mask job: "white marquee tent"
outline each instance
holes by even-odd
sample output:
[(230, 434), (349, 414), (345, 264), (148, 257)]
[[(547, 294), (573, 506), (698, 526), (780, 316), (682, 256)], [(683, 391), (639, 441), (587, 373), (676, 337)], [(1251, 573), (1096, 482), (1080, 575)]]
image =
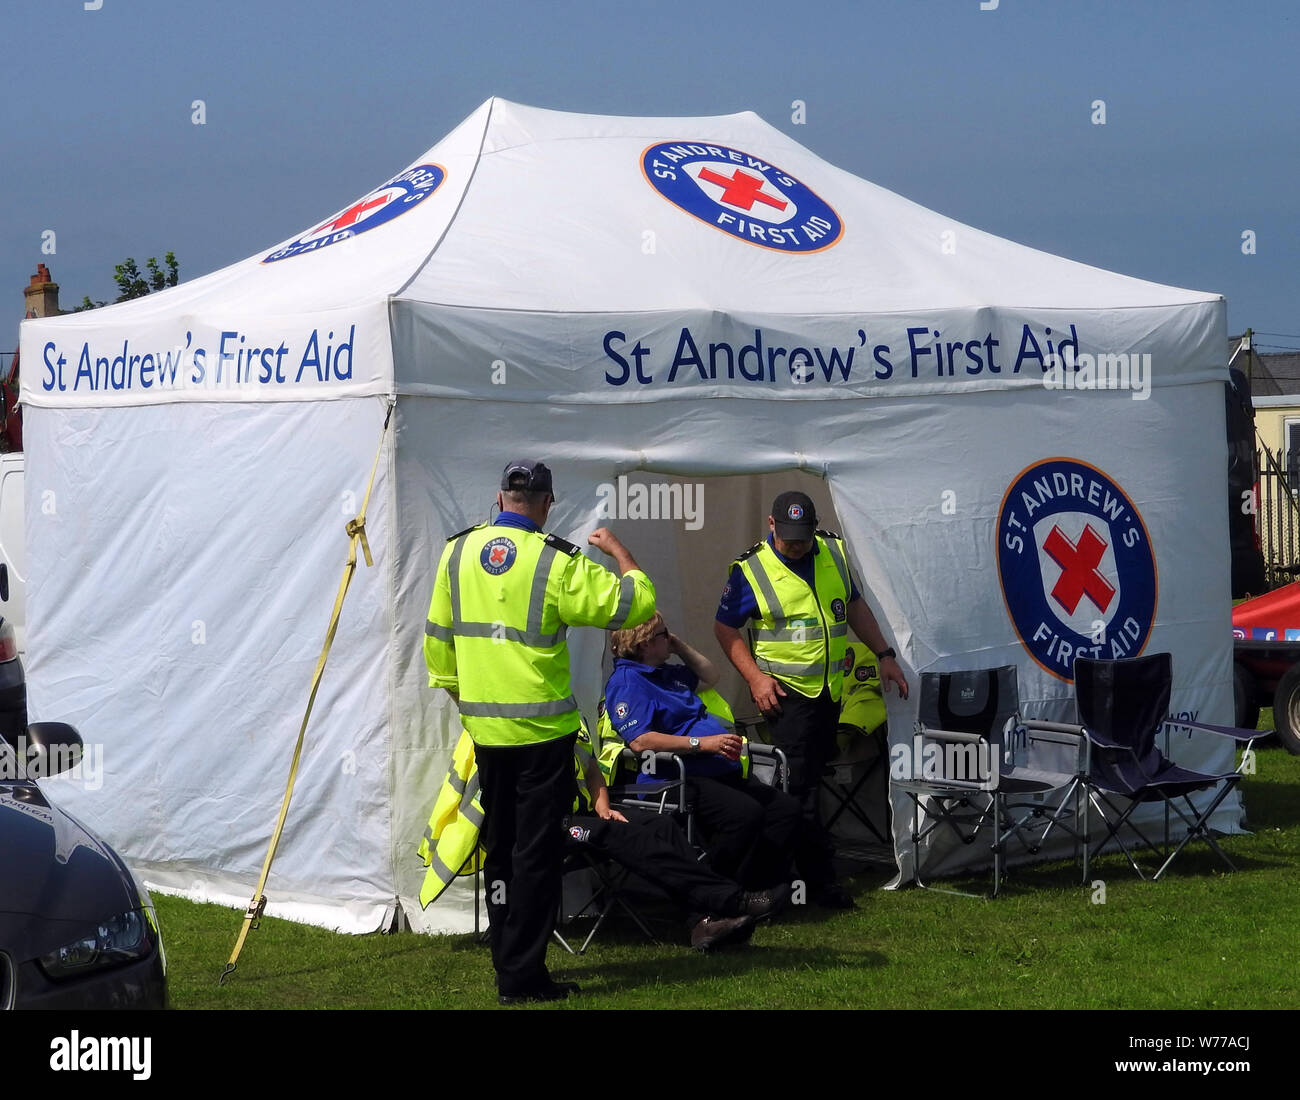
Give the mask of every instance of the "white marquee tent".
[[(434, 564), (445, 537), (486, 517), (502, 464), (519, 453), (546, 457), (559, 491), (551, 529), (576, 541), (609, 521), (657, 579), (663, 610), (703, 645), (728, 560), (760, 537), (772, 492), (798, 475), (832, 505), (865, 588), (914, 681), (921, 670), (1017, 663), (1026, 713), (1068, 719), (1073, 653), (1174, 652), (1174, 711), (1222, 722), (1230, 716), (1223, 299), (1100, 271), (964, 227), (832, 166), (751, 113), (703, 118), (616, 118), (552, 112), (492, 99), (404, 171), (318, 226), (235, 265), (159, 294), (80, 315), (24, 322), (31, 714), (71, 722), (103, 750), (102, 786), (58, 780), (58, 795), (161, 888), (244, 905), (256, 880), (346, 551), (345, 522), (358, 512), (390, 399), (397, 403), (382, 449), (367, 527), (376, 565), (357, 572), (328, 665), (283, 842), (268, 888), (270, 912), (360, 932), (385, 926), (398, 906), (423, 930), (466, 928), (468, 889), (420, 912), (417, 841), (460, 728), (450, 699), (427, 688), (420, 649)], [(696, 518), (640, 518), (621, 495), (623, 516), (605, 519), (620, 474), (645, 484), (672, 480), (699, 494)], [(600, 688), (603, 634), (583, 629), (570, 635), (577, 696), (590, 715)], [(1187, 735), (1175, 747), (1186, 763), (1224, 765), (1227, 757)], [(1053, 352), (1075, 356), (1066, 389), (1043, 385)], [(895, 741), (909, 739), (915, 698), (889, 704)], [(903, 881), (913, 865), (905, 831), (895, 840)], [(1130, 389), (1089, 388), (1103, 367)], [(1237, 827), (1236, 798), (1217, 814), (1220, 828)]]

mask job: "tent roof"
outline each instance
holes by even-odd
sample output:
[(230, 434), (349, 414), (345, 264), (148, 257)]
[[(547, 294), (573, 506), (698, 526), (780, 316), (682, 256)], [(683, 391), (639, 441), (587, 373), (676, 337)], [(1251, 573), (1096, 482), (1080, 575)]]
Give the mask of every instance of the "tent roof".
[[(1090, 309), (1136, 308), (1216, 301), (1220, 296), (1162, 286), (1069, 261), (964, 226), (833, 166), (750, 112), (701, 118), (631, 118), (550, 111), (493, 98), (410, 165), (436, 165), (444, 175), (433, 190), (373, 227), (325, 247), (297, 251), (303, 244), (362, 224), (369, 210), (411, 200), (379, 179), (376, 189), (329, 218), (242, 262), (156, 295), (59, 321), (74, 327), (150, 321), (181, 312), (246, 311), (264, 316), (311, 313), (397, 297), (434, 304), (533, 311), (585, 312), (702, 309), (747, 313), (823, 315), (998, 307)], [(684, 162), (660, 161), (682, 187), (685, 206), (660, 193), (643, 169), (643, 152), (658, 143), (716, 147), (750, 179), (758, 179), (751, 156), (768, 167), (762, 191), (781, 208), (741, 190), (733, 203), (722, 203), (723, 185), (684, 179)], [(787, 251), (740, 239), (710, 223), (724, 213), (772, 234), (773, 216), (785, 237), (796, 236), (801, 217), (829, 206), (842, 225), (841, 235), (814, 251)], [(267, 261), (287, 245), (295, 254)], [(738, 169), (713, 166), (712, 178)]]

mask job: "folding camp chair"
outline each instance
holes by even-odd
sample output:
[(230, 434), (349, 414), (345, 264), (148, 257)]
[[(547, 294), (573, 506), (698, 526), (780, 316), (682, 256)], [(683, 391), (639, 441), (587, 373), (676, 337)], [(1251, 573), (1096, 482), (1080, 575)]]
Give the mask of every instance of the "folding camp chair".
[[(837, 757), (829, 761), (820, 782), (820, 808), (833, 807), (823, 818), (823, 828), (830, 834), (846, 812), (882, 844), (890, 844), (887, 766), (889, 752), (885, 702), (881, 695), (877, 658), (866, 648), (849, 646), (846, 651), (840, 718), (836, 734)], [(872, 808), (884, 808), (883, 829), (872, 817)]]
[(967, 846), (986, 834), (992, 859), (992, 896), (998, 895), (1004, 875), (1008, 842), (1014, 839), (1030, 854), (1038, 853), (1052, 831), (1059, 828), (1074, 837), (1076, 850), (1086, 851), (1086, 802), (1082, 799), (1085, 755), (1083, 735), (1060, 724), (1025, 722), (1019, 718), (1015, 667), (921, 674), (920, 714), (911, 748), (911, 779), (893, 780), (893, 786), (907, 794), (913, 805), (911, 837), (917, 860), (915, 875), (918, 886), (933, 889), (920, 876), (921, 841), (943, 828)]
[[(1086, 783), (1091, 804), (1101, 815), (1107, 831), (1091, 853), (1095, 855), (1113, 838), (1139, 876), (1146, 877), (1119, 832), (1125, 826), (1158, 858), (1162, 853), (1130, 819), (1140, 804), (1157, 801), (1164, 803), (1164, 861), (1152, 877), (1157, 880), (1192, 839), (1200, 836), (1231, 870), (1237, 869), (1210, 833), (1209, 818), (1242, 777), (1241, 770), (1210, 774), (1181, 767), (1167, 757), (1169, 724), (1193, 728), (1238, 741), (1252, 741), (1269, 733), (1204, 724), (1180, 718), (1173, 722), (1167, 718), (1172, 688), (1172, 656), (1167, 652), (1112, 662), (1078, 657), (1074, 665), (1075, 689), (1080, 727), (1090, 743), (1090, 761)], [(1181, 819), (1187, 832), (1173, 849), (1169, 851), (1171, 814)], [(1220, 788), (1204, 810), (1198, 810), (1190, 798), (1192, 792)], [(1156, 733), (1165, 729), (1165, 753), (1156, 744)]]

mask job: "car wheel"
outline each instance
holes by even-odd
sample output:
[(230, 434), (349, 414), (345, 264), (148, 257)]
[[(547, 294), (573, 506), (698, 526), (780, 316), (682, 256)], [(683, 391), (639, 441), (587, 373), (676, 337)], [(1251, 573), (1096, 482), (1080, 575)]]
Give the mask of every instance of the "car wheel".
[(1255, 678), (1247, 668), (1239, 663), (1234, 663), (1234, 724), (1240, 729), (1257, 729), (1260, 713)]
[(1280, 680), (1274, 698), (1274, 721), (1278, 739), (1289, 752), (1295, 755), (1300, 755), (1300, 664), (1292, 666)]

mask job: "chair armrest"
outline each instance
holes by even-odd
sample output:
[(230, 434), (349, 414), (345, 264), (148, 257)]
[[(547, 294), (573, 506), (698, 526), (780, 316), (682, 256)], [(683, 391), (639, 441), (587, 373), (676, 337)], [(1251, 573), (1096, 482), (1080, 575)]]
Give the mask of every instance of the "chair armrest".
[(1242, 728), (1221, 726), (1181, 719), (1169, 719), (1165, 721), (1166, 726), (1193, 728), (1210, 732), (1217, 735), (1232, 738), (1239, 741), (1251, 741), (1272, 735), (1274, 731), (1247, 730)]

